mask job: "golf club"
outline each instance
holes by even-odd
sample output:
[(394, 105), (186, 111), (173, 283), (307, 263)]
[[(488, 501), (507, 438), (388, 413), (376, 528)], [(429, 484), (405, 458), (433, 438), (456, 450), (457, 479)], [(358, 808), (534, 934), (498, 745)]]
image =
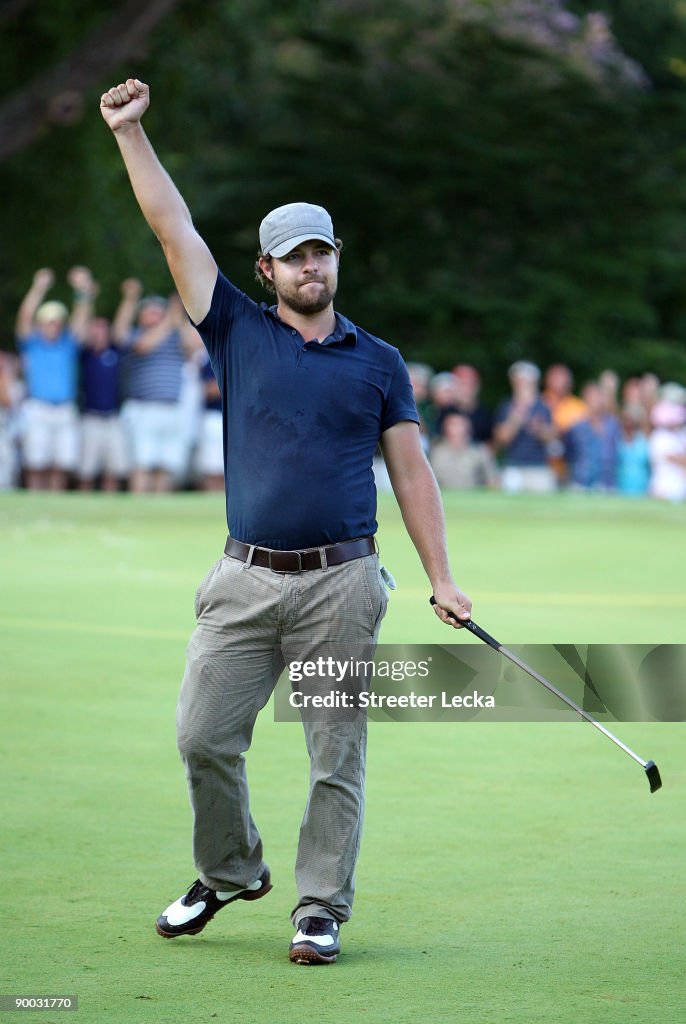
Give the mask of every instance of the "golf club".
[[(651, 794), (661, 788), (662, 782), (658, 768), (654, 761), (646, 761), (639, 756), (582, 708), (549, 681), (525, 663), (516, 655), (496, 640), (471, 619), (465, 620), (459, 620), (452, 613), (448, 612), (449, 616), (457, 621), (482, 641), (505, 657), (545, 687), (587, 721), (594, 726), (638, 763), (642, 766), (648, 778)], [(433, 594), (429, 600), (432, 605), (437, 604)]]

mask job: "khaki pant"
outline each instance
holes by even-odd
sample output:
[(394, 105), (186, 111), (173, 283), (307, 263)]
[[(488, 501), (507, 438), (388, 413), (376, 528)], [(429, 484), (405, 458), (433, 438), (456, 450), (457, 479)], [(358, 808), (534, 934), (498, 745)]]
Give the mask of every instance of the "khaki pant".
[(526, 466), (522, 467), (510, 466), (503, 470), (501, 478), (501, 487), (504, 492), (511, 493), (529, 492), (534, 493), (550, 493), (556, 489), (557, 481), (553, 470), (548, 466)]
[[(202, 581), (196, 596), (197, 625), (187, 649), (187, 665), (179, 699), (177, 722), (179, 749), (185, 766), (194, 818), (194, 857), (201, 881), (215, 890), (241, 889), (252, 883), (264, 869), (262, 841), (250, 813), (244, 755), (250, 747), (256, 716), (267, 703), (287, 660), (311, 660), (347, 644), (359, 656), (360, 647), (373, 651), (388, 599), (375, 554), (330, 568), (283, 575), (224, 556)], [(300, 830), (296, 867), (298, 902), (291, 916), (295, 924), (304, 916), (331, 917), (341, 922), (349, 920), (354, 894), (354, 871), (359, 849), (364, 807), (366, 716), (361, 710), (302, 715), (310, 766), (310, 792)], [(307, 678), (297, 688), (313, 693), (332, 688), (331, 681)]]

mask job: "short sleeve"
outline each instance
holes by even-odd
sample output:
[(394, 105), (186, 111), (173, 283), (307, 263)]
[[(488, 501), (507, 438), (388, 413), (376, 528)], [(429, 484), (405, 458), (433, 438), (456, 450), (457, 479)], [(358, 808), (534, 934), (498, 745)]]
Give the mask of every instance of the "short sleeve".
[(258, 308), (256, 304), (219, 272), (216, 281), (208, 314), (196, 328), (200, 334), (209, 354), (213, 367), (218, 368), (224, 366), (226, 349), (230, 341), (232, 329), (236, 321), (256, 312)]
[(497, 425), (505, 421), (508, 417), (510, 406), (510, 400), (505, 400), (498, 405), (495, 413), (494, 424)]
[(399, 352), (398, 351), (396, 366), (391, 378), (390, 383), (383, 410), (381, 428), (382, 432), (402, 421), (412, 421), (418, 424), (420, 423), (408, 370)]

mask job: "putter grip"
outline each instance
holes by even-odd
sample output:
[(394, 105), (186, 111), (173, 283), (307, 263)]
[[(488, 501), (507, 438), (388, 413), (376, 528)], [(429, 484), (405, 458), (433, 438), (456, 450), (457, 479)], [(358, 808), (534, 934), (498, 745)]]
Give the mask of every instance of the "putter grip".
[[(465, 620), (459, 620), (452, 613), (448, 612), (448, 615), (456, 621), (460, 622), (463, 628), (467, 629), (485, 643), (490, 646), (495, 650), (500, 650), (501, 644), (471, 619)], [(430, 599), (431, 606), (437, 604), (433, 594)]]

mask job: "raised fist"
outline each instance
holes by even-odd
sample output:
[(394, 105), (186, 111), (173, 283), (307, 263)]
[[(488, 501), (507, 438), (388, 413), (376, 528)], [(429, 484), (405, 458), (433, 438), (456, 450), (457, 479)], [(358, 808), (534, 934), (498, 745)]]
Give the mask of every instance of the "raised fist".
[(93, 292), (95, 284), (89, 269), (83, 266), (75, 266), (68, 271), (67, 280), (73, 290), (89, 294)]
[(49, 268), (41, 268), (34, 273), (33, 285), (45, 292), (51, 288), (55, 280), (55, 276), (53, 270)]
[(149, 104), (149, 87), (138, 79), (127, 79), (126, 83), (121, 83), (101, 96), (100, 107), (102, 115), (110, 128), (114, 131), (134, 125), (140, 121)]
[(133, 278), (128, 278), (121, 282), (121, 289), (122, 297), (129, 300), (138, 301), (142, 294), (143, 289), (140, 280)]

